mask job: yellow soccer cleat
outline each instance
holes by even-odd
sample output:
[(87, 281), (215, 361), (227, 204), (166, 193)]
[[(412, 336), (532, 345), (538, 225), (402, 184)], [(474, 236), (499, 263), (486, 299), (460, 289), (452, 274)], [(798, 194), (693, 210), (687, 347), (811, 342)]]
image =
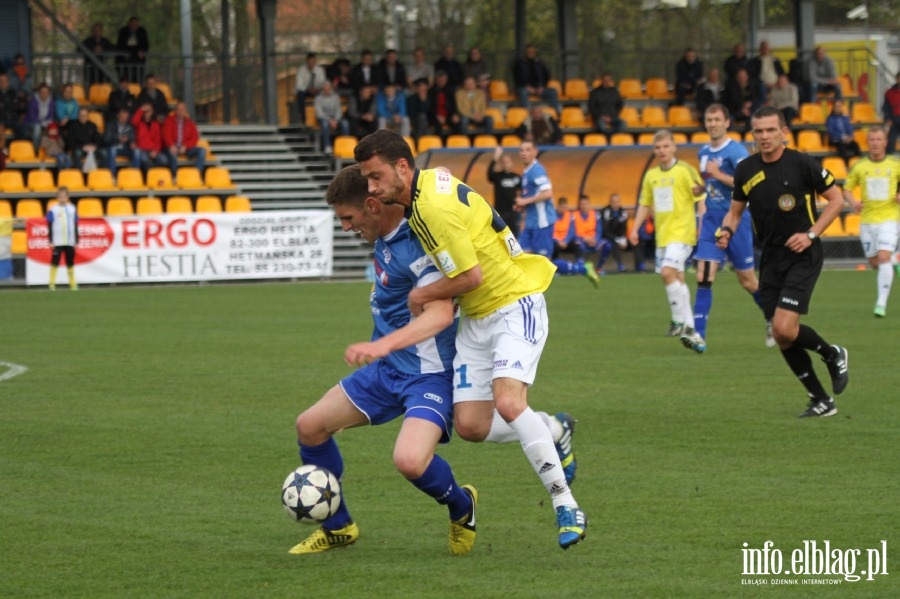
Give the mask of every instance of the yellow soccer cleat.
[(469, 553), (474, 545), (476, 534), (476, 511), (478, 495), (476, 489), (470, 485), (465, 485), (461, 488), (472, 499), (472, 507), (470, 513), (458, 520), (450, 522), (449, 529), (449, 547), (452, 555), (465, 555)]
[(321, 526), (306, 539), (289, 550), (289, 553), (294, 555), (324, 552), (334, 548), (348, 546), (357, 541), (360, 535), (358, 526), (354, 523), (350, 522), (344, 528), (330, 531)]

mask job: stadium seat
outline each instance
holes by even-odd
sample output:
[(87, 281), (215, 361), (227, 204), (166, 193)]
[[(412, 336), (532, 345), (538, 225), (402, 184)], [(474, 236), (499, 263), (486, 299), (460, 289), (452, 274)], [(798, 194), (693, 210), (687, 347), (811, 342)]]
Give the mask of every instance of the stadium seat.
[(743, 143), (743, 137), (740, 132), (731, 130), (726, 132), (726, 136), (731, 139), (739, 143)]
[(172, 104), (175, 100), (170, 87), (168, 83), (157, 81), (156, 87), (163, 94), (166, 99), (167, 103)]
[(15, 212), (16, 218), (39, 218), (44, 216), (44, 212), (42, 204), (38, 199), (21, 199), (16, 202)]
[(622, 78), (619, 83), (619, 92), (623, 99), (642, 99), (646, 98), (642, 89), (640, 80), (631, 78)]
[(27, 254), (28, 247), (27, 240), (27, 232), (24, 230), (13, 230), (11, 248), (12, 254), (17, 255), (22, 255)]
[(517, 148), (522, 144), (522, 139), (518, 135), (512, 134), (504, 135), (501, 139), (500, 145), (503, 147), (512, 147)]
[(559, 116), (555, 108), (550, 106), (544, 105), (542, 108), (542, 112), (547, 115), (558, 121), (559, 120)]
[(140, 84), (135, 82), (130, 82), (127, 86), (129, 93), (136, 98), (139, 96), (142, 91), (142, 88)]
[(669, 100), (675, 98), (675, 94), (669, 90), (669, 85), (667, 80), (663, 78), (648, 78), (645, 83), (646, 89), (646, 94), (650, 99)]
[(671, 106), (668, 111), (668, 120), (673, 127), (693, 127), (698, 126), (698, 122), (694, 119), (690, 109), (685, 106)]
[(652, 128), (667, 127), (669, 123), (663, 108), (659, 106), (645, 106), (641, 112), (641, 126)]
[(30, 191), (39, 192), (52, 192), (57, 190), (52, 171), (33, 169), (28, 173), (27, 182), (27, 186)]
[(90, 85), (88, 93), (88, 99), (90, 104), (98, 106), (107, 106), (109, 96), (112, 91), (112, 86), (108, 83), (95, 83)]
[(198, 213), (219, 213), (223, 211), (221, 199), (217, 196), (200, 196), (197, 198), (196, 211)]
[(63, 169), (58, 172), (57, 179), (57, 187), (66, 187), (71, 191), (82, 191), (86, 190), (86, 187), (83, 174), (79, 169)]
[(443, 146), (440, 136), (434, 135), (423, 135), (418, 138), (417, 149), (420, 154), (432, 149), (441, 149)]
[[(792, 131), (787, 131), (785, 134), (785, 143), (788, 148), (796, 149), (796, 140), (794, 135)], [(754, 142), (755, 144), (755, 139)]]
[(840, 217), (833, 220), (829, 225), (821, 234), (822, 237), (837, 237), (844, 236), (844, 231), (842, 222)]
[(636, 108), (635, 107), (626, 105), (623, 108), (619, 116), (625, 122), (627, 127), (632, 128), (640, 126), (640, 117)]
[(844, 219), (844, 224), (843, 226), (845, 235), (850, 236), (860, 236), (860, 214), (851, 213), (846, 215)]
[(206, 189), (206, 186), (202, 178), (199, 170), (195, 167), (180, 167), (177, 172), (175, 183), (179, 189)]
[(495, 136), (486, 134), (479, 134), (481, 135), (476, 135), (473, 143), (473, 147), (480, 148), (493, 148), (499, 145)]
[(250, 212), (252, 209), (249, 198), (242, 196), (230, 196), (226, 199), (225, 208), (225, 212)]
[(115, 197), (108, 200), (106, 210), (108, 216), (132, 216), (134, 213), (134, 209), (132, 201), (130, 198), (119, 197)]
[(549, 79), (546, 86), (548, 89), (552, 89), (556, 90), (558, 98), (562, 99), (564, 95), (563, 92), (563, 88), (559, 80), (553, 79)]
[(171, 170), (167, 167), (153, 167), (148, 170), (146, 177), (146, 187), (152, 190), (161, 191), (168, 191), (177, 189), (172, 179)]
[(305, 108), (306, 120), (307, 126), (314, 129), (319, 129), (319, 124), (317, 117), (316, 119), (314, 104), (308, 104)]
[(208, 167), (204, 172), (206, 187), (218, 189), (227, 189), (234, 188), (235, 186), (231, 179), (229, 170), (223, 167)]
[(854, 123), (869, 123), (880, 122), (873, 105), (869, 103), (861, 102), (855, 102), (851, 109), (851, 121)]
[(8, 200), (2, 199), (4, 200), (0, 200), (0, 218), (13, 218), (12, 206)]
[(137, 201), (136, 210), (136, 215), (159, 215), (163, 214), (163, 206), (160, 198), (154, 197), (142, 197)]
[(37, 156), (35, 152), (33, 143), (28, 140), (15, 140), (10, 142), (8, 149), (8, 160), (11, 162), (37, 162)]
[(842, 180), (846, 179), (848, 172), (845, 162), (842, 158), (835, 156), (828, 156), (823, 158), (822, 163), (823, 168), (827, 169), (836, 178), (834, 179)]
[(204, 148), (206, 151), (206, 157), (207, 163), (214, 161), (218, 159), (214, 154), (211, 148), (210, 142), (206, 139), (200, 138), (197, 143), (197, 148)]
[(6, 170), (4, 171), (0, 171), (0, 192), (13, 193), (19, 193), (27, 191), (22, 173), (20, 170)]
[(73, 83), (72, 86), (73, 99), (77, 101), (79, 105), (83, 105), (87, 103), (87, 100), (83, 84)]
[(102, 113), (98, 111), (90, 111), (88, 114), (88, 120), (94, 123), (98, 129), (98, 133), (103, 134), (105, 131), (105, 121)]
[(560, 120), (560, 127), (565, 128), (587, 128), (591, 127), (591, 123), (585, 115), (581, 108), (577, 106), (569, 106), (563, 108)]
[(674, 132), (672, 133), (674, 144), (685, 144), (689, 143), (688, 137), (686, 133), (678, 132)]
[(577, 134), (569, 133), (564, 133), (562, 140), (562, 145), (569, 147), (580, 147), (581, 141)]
[(842, 94), (844, 98), (853, 97), (856, 95), (852, 82), (849, 76), (845, 74), (839, 77), (839, 80), (841, 87)]
[(494, 79), (490, 82), (489, 89), (490, 98), (492, 101), (505, 102), (515, 101), (517, 97), (510, 93), (507, 83), (504, 80)]
[(609, 141), (609, 145), (634, 145), (634, 140), (633, 135), (629, 133), (619, 132), (612, 135)]
[(820, 104), (816, 103), (804, 103), (800, 105), (800, 110), (798, 115), (797, 122), (803, 124), (825, 124), (825, 118)]
[(586, 80), (581, 78), (571, 78), (566, 81), (563, 95), (563, 99), (574, 101), (585, 101), (588, 99), (590, 90), (589, 89)]
[(189, 197), (183, 196), (172, 196), (166, 200), (165, 209), (166, 213), (193, 213), (193, 208), (192, 203)]
[(107, 169), (98, 169), (88, 173), (87, 185), (90, 190), (97, 191), (113, 191), (117, 189), (112, 177), (111, 172)]
[(445, 148), (471, 148), (471, 141), (467, 135), (451, 135), (447, 137)]
[(864, 153), (869, 151), (868, 138), (867, 136), (868, 132), (868, 128), (863, 129), (857, 129), (854, 133), (854, 138), (857, 142), (860, 148)]
[(136, 168), (123, 168), (118, 170), (117, 179), (117, 184), (120, 189), (129, 191), (146, 189), (142, 171)]
[(796, 139), (797, 147), (798, 150), (806, 152), (821, 152), (829, 150), (822, 143), (821, 134), (817, 131), (804, 130), (798, 132)]
[(82, 198), (77, 201), (77, 213), (80, 218), (96, 218), (104, 216), (102, 202), (97, 198)]
[(691, 134), (691, 143), (698, 144), (711, 143), (710, 135), (705, 131), (700, 132), (695, 132)]
[(505, 120), (508, 128), (514, 129), (520, 126), (529, 116), (526, 108), (515, 106), (507, 109)]
[(653, 138), (656, 133), (648, 132), (643, 132), (645, 133), (640, 133), (637, 137), (636, 143), (639, 145), (653, 145)]
[(356, 136), (350, 136), (340, 135), (333, 138), (333, 153), (336, 158), (351, 160), (354, 160), (354, 150), (358, 142)]
[(604, 146), (608, 145), (608, 141), (606, 135), (599, 133), (589, 133), (584, 136), (583, 141), (583, 146)]

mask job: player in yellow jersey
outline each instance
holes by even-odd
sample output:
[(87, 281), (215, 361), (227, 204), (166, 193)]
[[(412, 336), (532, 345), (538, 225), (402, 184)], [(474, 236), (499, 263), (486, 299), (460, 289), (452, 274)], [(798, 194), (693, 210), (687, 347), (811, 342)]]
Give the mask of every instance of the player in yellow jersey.
[[(886, 314), (886, 308), (893, 281), (891, 258), (897, 248), (898, 232), (900, 225), (900, 159), (886, 154), (887, 144), (887, 134), (882, 126), (870, 127), (867, 135), (869, 150), (869, 156), (858, 161), (852, 168), (847, 178), (843, 193), (846, 200), (852, 207), (855, 213), (861, 214), (860, 238), (865, 255), (872, 267), (877, 270), (877, 299), (874, 311), (876, 317), (883, 318)], [(851, 192), (856, 187), (860, 187), (861, 201), (857, 201)]]
[(410, 148), (398, 133), (381, 129), (361, 140), (354, 151), (363, 175), (369, 179), (369, 193), (383, 203), (407, 206), (408, 222), (427, 253), (446, 277), (436, 282), (413, 290), (407, 300), (415, 316), (426, 302), (456, 297), (463, 313), (457, 335), (454, 382), (454, 422), (460, 437), (470, 441), (519, 441), (526, 456), (551, 497), (556, 513), (560, 545), (564, 550), (584, 539), (588, 520), (573, 497), (567, 479), (573, 479), (575, 465), (570, 436), (575, 422), (566, 413), (550, 417), (534, 412), (527, 404), (527, 389), (533, 382), (548, 330), (548, 317), (543, 292), (550, 286), (555, 268), (545, 256), (524, 253), (504, 221), (478, 193), (444, 169), (417, 169)]
[(671, 323), (667, 336), (682, 337), (682, 342), (699, 353), (705, 352), (705, 342), (694, 330), (694, 319), (689, 287), (684, 283), (684, 267), (697, 241), (696, 223), (698, 216), (702, 217), (705, 204), (698, 201), (704, 196), (702, 179), (696, 169), (676, 158), (676, 146), (670, 130), (659, 130), (654, 136), (654, 154), (659, 164), (647, 171), (642, 182), (638, 209), (628, 238), (634, 246), (638, 244), (638, 231), (652, 210), (656, 227), (656, 253), (671, 310)]

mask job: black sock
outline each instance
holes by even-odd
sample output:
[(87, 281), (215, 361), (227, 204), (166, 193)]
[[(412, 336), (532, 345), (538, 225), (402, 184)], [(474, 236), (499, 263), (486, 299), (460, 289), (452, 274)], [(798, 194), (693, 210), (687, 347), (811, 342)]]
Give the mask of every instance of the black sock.
[(804, 386), (811, 397), (817, 400), (825, 400), (830, 399), (830, 395), (825, 391), (814, 370), (811, 358), (803, 348), (796, 344), (789, 348), (781, 350), (783, 357), (792, 371)]
[(831, 360), (837, 357), (837, 351), (820, 336), (815, 330), (808, 326), (800, 324), (799, 327), (799, 332), (797, 337), (794, 342), (795, 345), (816, 352), (826, 360)]

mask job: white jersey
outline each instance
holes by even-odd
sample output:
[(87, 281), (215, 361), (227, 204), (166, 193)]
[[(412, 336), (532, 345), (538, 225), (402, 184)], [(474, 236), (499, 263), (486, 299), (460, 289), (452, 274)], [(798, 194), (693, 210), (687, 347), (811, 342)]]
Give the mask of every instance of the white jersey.
[(48, 210), (47, 217), (47, 221), (50, 234), (50, 241), (53, 246), (75, 246), (77, 243), (77, 226), (78, 220), (76, 208), (72, 203), (66, 203), (65, 205), (58, 203)]

